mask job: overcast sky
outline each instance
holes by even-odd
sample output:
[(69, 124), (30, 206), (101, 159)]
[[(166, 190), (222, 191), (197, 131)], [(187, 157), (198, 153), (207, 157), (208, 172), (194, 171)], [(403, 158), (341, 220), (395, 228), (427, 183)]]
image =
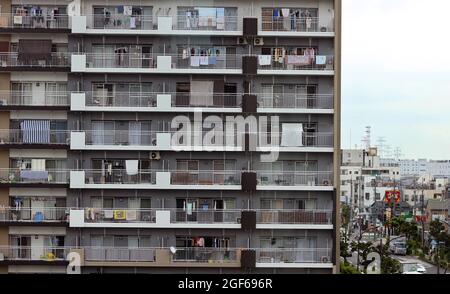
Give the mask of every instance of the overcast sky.
[(448, 31), (450, 27), (450, 0), (343, 0), (343, 33), (342, 148), (348, 148), (356, 144), (360, 145), (366, 126), (372, 126), (372, 145), (376, 145), (378, 137), (385, 137), (387, 144), (393, 147), (400, 147), (405, 158), (450, 159), (450, 37)]

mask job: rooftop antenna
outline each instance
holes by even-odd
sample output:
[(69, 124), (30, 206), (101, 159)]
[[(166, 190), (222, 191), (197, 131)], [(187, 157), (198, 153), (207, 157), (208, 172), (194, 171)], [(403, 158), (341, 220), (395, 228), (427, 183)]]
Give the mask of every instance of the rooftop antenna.
[(366, 150), (369, 150), (371, 146), (371, 126), (367, 126), (365, 131), (365, 135), (362, 140), (363, 146)]

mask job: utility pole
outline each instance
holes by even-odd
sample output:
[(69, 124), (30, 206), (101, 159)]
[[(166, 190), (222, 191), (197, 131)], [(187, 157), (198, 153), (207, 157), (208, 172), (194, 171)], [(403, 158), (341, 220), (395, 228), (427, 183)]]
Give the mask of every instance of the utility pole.
[(424, 183), (425, 179), (423, 177), (422, 182), (422, 186), (421, 203), (421, 216), (422, 234), (422, 248), (424, 248), (424, 239), (425, 235), (424, 220)]

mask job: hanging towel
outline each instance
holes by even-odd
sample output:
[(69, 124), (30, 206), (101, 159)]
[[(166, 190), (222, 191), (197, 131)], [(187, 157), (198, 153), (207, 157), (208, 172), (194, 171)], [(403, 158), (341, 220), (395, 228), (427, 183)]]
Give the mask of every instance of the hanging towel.
[(216, 65), (217, 59), (217, 57), (215, 56), (209, 56), (208, 61), (210, 65)]
[(270, 65), (271, 63), (272, 56), (270, 55), (259, 55), (258, 57), (258, 61), (259, 65), (263, 66), (266, 65)]
[(127, 160), (125, 161), (126, 167), (126, 171), (127, 175), (137, 175), (138, 173), (138, 160)]
[(136, 27), (136, 17), (131, 17), (130, 20), (130, 27), (131, 29), (135, 29)]
[(124, 210), (114, 210), (114, 219), (117, 220), (126, 220), (126, 211)]
[(132, 6), (126, 5), (128, 6), (123, 6), (123, 14), (129, 16), (133, 15), (132, 14)]
[(129, 221), (135, 221), (137, 218), (137, 211), (135, 210), (128, 210), (126, 214), (126, 220)]
[(209, 65), (208, 56), (200, 56), (199, 64), (202, 65)]
[(112, 219), (114, 216), (114, 211), (112, 210), (104, 210), (104, 218), (107, 219)]
[(200, 65), (200, 56), (191, 56), (190, 60), (191, 58), (190, 63), (191, 67), (199, 67)]
[(187, 215), (192, 215), (193, 205), (192, 203), (187, 203), (186, 211)]
[(302, 147), (303, 145), (303, 125), (301, 124), (284, 123), (283, 125), (282, 123), (282, 131), (281, 146), (288, 147)]
[(26, 170), (22, 170), (21, 169), (20, 174), (21, 179), (36, 180), (44, 180), (48, 181), (48, 171), (42, 171)]
[(288, 8), (285, 8), (281, 9), (282, 16), (285, 17), (289, 17), (290, 15), (289, 16), (290, 12), (290, 9)]
[(45, 170), (45, 166), (46, 160), (44, 159), (32, 159), (31, 165), (31, 169), (34, 171), (43, 171)]
[(182, 55), (182, 59), (187, 59), (188, 57), (188, 53), (187, 49), (183, 49)]
[(316, 58), (316, 65), (324, 65), (326, 64), (326, 60), (327, 60), (326, 56), (321, 56), (317, 55)]

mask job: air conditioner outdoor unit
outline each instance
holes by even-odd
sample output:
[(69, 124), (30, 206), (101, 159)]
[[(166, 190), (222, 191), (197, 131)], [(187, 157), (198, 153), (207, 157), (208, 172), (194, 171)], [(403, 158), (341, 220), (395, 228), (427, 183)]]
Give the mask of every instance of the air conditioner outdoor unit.
[(246, 38), (244, 37), (238, 37), (237, 40), (237, 44), (240, 45), (247, 45), (248, 43)]
[(264, 45), (264, 42), (262, 37), (258, 37), (254, 38), (254, 45), (256, 46), (260, 46)]
[(153, 160), (160, 160), (160, 152), (154, 151), (156, 152), (151, 152), (150, 155), (150, 159)]

